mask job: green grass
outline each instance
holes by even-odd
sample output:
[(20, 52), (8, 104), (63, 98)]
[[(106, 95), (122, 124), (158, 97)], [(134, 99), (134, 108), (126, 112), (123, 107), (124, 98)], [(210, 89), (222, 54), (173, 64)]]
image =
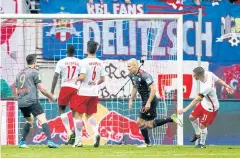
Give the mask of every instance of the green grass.
[(155, 146), (148, 148), (138, 148), (134, 145), (114, 145), (101, 146), (98, 148), (94, 148), (91, 146), (85, 146), (81, 148), (73, 148), (70, 146), (62, 146), (57, 149), (50, 149), (45, 146), (46, 145), (32, 146), (28, 149), (21, 149), (16, 146), (1, 146), (1, 157), (6, 158), (98, 158), (157, 158), (215, 158), (240, 158), (240, 146), (209, 146), (205, 149), (198, 149), (191, 146), (167, 146), (165, 145)]

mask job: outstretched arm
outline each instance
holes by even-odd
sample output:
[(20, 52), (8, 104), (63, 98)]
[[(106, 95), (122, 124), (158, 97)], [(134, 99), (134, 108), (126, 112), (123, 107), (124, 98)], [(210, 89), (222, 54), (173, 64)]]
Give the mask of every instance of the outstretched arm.
[(218, 83), (224, 87), (225, 87), (228, 93), (233, 94), (234, 92), (233, 88), (232, 88), (228, 85), (221, 79), (217, 77), (214, 73), (211, 72), (212, 76), (213, 76), (214, 82)]
[(179, 110), (178, 112), (180, 115), (186, 112), (193, 107), (199, 102), (201, 101), (204, 96), (202, 94), (198, 94), (198, 96), (193, 100), (192, 101), (188, 106), (183, 109)]
[(40, 91), (44, 96), (48, 97), (51, 102), (56, 100), (56, 98), (52, 93), (48, 92), (42, 83), (38, 83), (37, 86)]
[(59, 74), (60, 73), (55, 72), (54, 76), (53, 77), (51, 91), (51, 93), (54, 94), (54, 91), (58, 80)]
[(228, 92), (228, 93), (233, 94), (234, 92), (233, 88), (226, 84), (222, 79), (218, 79), (216, 82), (223, 86), (224, 87), (225, 87)]

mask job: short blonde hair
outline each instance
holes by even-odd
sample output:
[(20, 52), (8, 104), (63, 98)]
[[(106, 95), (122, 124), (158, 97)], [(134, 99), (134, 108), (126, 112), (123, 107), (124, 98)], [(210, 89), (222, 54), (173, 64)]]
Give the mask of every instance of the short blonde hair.
[(128, 60), (127, 64), (133, 66), (138, 67), (138, 61), (134, 58), (130, 58), (132, 59)]

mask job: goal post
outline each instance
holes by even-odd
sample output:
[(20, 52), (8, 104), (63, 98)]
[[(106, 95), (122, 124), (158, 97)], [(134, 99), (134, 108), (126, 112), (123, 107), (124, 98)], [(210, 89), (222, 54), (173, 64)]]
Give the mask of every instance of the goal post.
[[(24, 20), (28, 21), (32, 21), (31, 27), (35, 27), (37, 31), (40, 27), (41, 32), (31, 32), (28, 36), (24, 35), (24, 47), (30, 47), (34, 40), (42, 40), (44, 38), (36, 39), (38, 34), (42, 34), (44, 26), (49, 26), (44, 20), (62, 19), (79, 20), (84, 22), (91, 21), (105, 22), (112, 21), (150, 21), (149, 25), (146, 30), (147, 32), (146, 41), (147, 43), (145, 55), (135, 55), (138, 56), (147, 56), (147, 61), (142, 68), (151, 74), (157, 82), (159, 103), (159, 107), (161, 113), (159, 117), (165, 117), (172, 114), (167, 114), (168, 106), (172, 105), (175, 100), (175, 102), (178, 110), (183, 108), (183, 15), (179, 14), (152, 14), (148, 15), (144, 14), (129, 15), (123, 14), (124, 15), (106, 14), (66, 14), (0, 14), (0, 20), (11, 19), (17, 19), (21, 23), (18, 27), (25, 27)], [(162, 35), (166, 34), (159, 31), (161, 27), (163, 27), (162, 32), (171, 32), (171, 36), (174, 36), (174, 42), (170, 42), (169, 48), (174, 50), (167, 55), (154, 55), (154, 51), (162, 51), (159, 48), (160, 43), (168, 43), (168, 35), (166, 35), (164, 40), (160, 39)], [(116, 110), (127, 111), (126, 108), (127, 101), (120, 105), (119, 100), (123, 97), (119, 97), (123, 94), (119, 93), (121, 95), (116, 97), (118, 100), (111, 100), (110, 97), (103, 100), (109, 100), (105, 103), (110, 110)], [(125, 79), (119, 80), (119, 82), (108, 77), (107, 78), (106, 83), (107, 88), (111, 84), (110, 94), (115, 94), (127, 80)], [(113, 59), (105, 59), (105, 63), (109, 64), (109, 66), (114, 63), (116, 68), (121, 68), (126, 71), (126, 62), (127, 58), (121, 59), (111, 58)], [(175, 144), (183, 145), (183, 127), (177, 125), (176, 131), (177, 135)], [(43, 66), (45, 73), (53, 74), (55, 65), (58, 59), (51, 62), (46, 62), (47, 65)], [(162, 144), (156, 138), (160, 137), (167, 132), (158, 132), (161, 131), (166, 131), (166, 126), (162, 129), (152, 130), (157, 144)], [(166, 21), (174, 21), (170, 31), (166, 29), (162, 23), (160, 23)], [(123, 22), (121, 23), (123, 30), (130, 24)], [(45, 81), (48, 89), (50, 89), (49, 78), (46, 78)], [(129, 97), (130, 90), (128, 89), (123, 96)], [(49, 111), (55, 108), (47, 106), (43, 106)], [(81, 42), (77, 43), (77, 45), (86, 45), (81, 38)], [(135, 116), (139, 115), (137, 107), (134, 111)], [(84, 30), (81, 30), (84, 36), (91, 36), (84, 32)], [(135, 101), (135, 105), (139, 106), (141, 102), (139, 101)], [(29, 53), (26, 49), (22, 58)], [(163, 85), (167, 83), (166, 88), (161, 86), (161, 81)], [(100, 48), (101, 55), (103, 55), (103, 48)], [(112, 33), (117, 34), (116, 27)], [(99, 41), (102, 42), (103, 37), (99, 37)], [(114, 47), (117, 49), (116, 43), (113, 42)], [(61, 52), (63, 50), (53, 50), (56, 52)], [(178, 117), (183, 121), (183, 117), (182, 115)], [(132, 124), (127, 124), (128, 128), (130, 128)], [(103, 30), (98, 34), (102, 36)], [(131, 83), (129, 83), (128, 88), (131, 88)], [(177, 98), (171, 98), (176, 94)], [(166, 92), (167, 86), (170, 91)], [(79, 51), (83, 52), (86, 50), (82, 49)], [(60, 58), (64, 56), (60, 53)], [(70, 42), (65, 44), (72, 44)], [(131, 55), (129, 58), (135, 56)], [(117, 62), (113, 60), (120, 60)], [(111, 109), (116, 106), (117, 108)], [(114, 27), (118, 24), (114, 24)], [(124, 35), (122, 40), (124, 41)], [(166, 46), (165, 49), (169, 49)], [(176, 91), (172, 91), (173, 88)], [(123, 129), (122, 133), (125, 133)], [(120, 120), (125, 120), (125, 118)], [(125, 127), (123, 123), (123, 127)]]

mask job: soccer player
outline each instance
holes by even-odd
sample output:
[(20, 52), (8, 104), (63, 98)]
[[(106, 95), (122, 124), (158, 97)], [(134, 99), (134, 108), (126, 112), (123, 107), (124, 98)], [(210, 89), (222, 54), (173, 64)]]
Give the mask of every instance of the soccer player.
[[(218, 83), (225, 87), (228, 92), (228, 93), (232, 94), (233, 93), (233, 89), (222, 80), (220, 79), (214, 74), (212, 72), (206, 71), (201, 67), (196, 67), (193, 71), (193, 76), (196, 80), (200, 80), (200, 92), (196, 98), (186, 107), (185, 108), (178, 111), (180, 115), (184, 113), (196, 105), (196, 106), (189, 117), (195, 131), (195, 135), (193, 137), (190, 142), (195, 142), (199, 137), (200, 139), (200, 143), (195, 147), (198, 148), (205, 148), (205, 143), (207, 135), (207, 127), (213, 123), (216, 116), (218, 112), (219, 106), (219, 102), (216, 93), (215, 83)], [(200, 121), (200, 126), (199, 123), (199, 119)]]
[(142, 101), (142, 106), (140, 110), (140, 114), (138, 120), (137, 118), (137, 123), (140, 129), (146, 143), (137, 147), (151, 147), (152, 145), (150, 142), (148, 133), (148, 129), (151, 129), (156, 127), (161, 126), (169, 122), (174, 122), (179, 123), (179, 121), (177, 118), (176, 114), (170, 115), (172, 116), (165, 119), (155, 119), (157, 116), (156, 108), (158, 104), (158, 100), (155, 94), (156, 94), (156, 86), (151, 75), (148, 73), (144, 71), (139, 69), (137, 59), (133, 58), (128, 61), (127, 65), (129, 73), (129, 78), (131, 79), (133, 86), (131, 93), (131, 96), (129, 100), (129, 108), (132, 109), (132, 103), (138, 91), (139, 95), (140, 94)]
[(34, 121), (35, 116), (42, 125), (42, 131), (46, 134), (47, 138), (47, 144), (49, 148), (58, 148), (58, 146), (54, 144), (52, 140), (51, 139), (51, 135), (47, 119), (46, 118), (44, 111), (41, 106), (39, 102), (38, 89), (40, 90), (42, 94), (48, 98), (50, 102), (55, 101), (56, 99), (53, 94), (52, 94), (47, 91), (42, 83), (40, 74), (39, 73), (35, 68), (36, 68), (36, 55), (32, 54), (31, 54), (26, 57), (27, 65), (29, 66), (20, 71), (16, 77), (16, 89), (17, 99), (18, 105), (25, 119), (27, 120), (23, 128), (21, 140), (20, 139), (19, 146), (21, 148), (30, 148), (26, 145), (25, 140), (32, 126)]
[(58, 80), (59, 75), (61, 75), (61, 87), (58, 99), (59, 110), (61, 119), (66, 130), (68, 135), (68, 144), (74, 136), (70, 128), (69, 120), (67, 115), (65, 112), (66, 106), (70, 104), (73, 96), (77, 94), (77, 90), (80, 86), (74, 83), (77, 79), (80, 73), (80, 61), (79, 59), (74, 57), (75, 51), (75, 49), (73, 45), (68, 45), (67, 50), (67, 57), (58, 61), (56, 67), (55, 72), (52, 83), (51, 91), (54, 95), (54, 91)]
[(91, 126), (94, 133), (94, 147), (98, 147), (100, 142), (100, 136), (98, 132), (98, 124), (96, 120), (93, 116), (97, 111), (98, 97), (98, 85), (99, 85), (104, 82), (105, 79), (104, 74), (104, 69), (102, 61), (97, 58), (96, 56), (96, 52), (98, 48), (98, 43), (94, 41), (88, 41), (87, 46), (87, 51), (88, 57), (82, 60), (82, 64), (83, 66), (81, 69), (81, 73), (77, 81), (81, 81), (82, 82), (77, 95), (74, 97), (75, 101), (74, 104), (73, 109), (75, 112), (75, 118), (76, 120), (74, 125), (75, 127), (75, 131), (76, 135), (75, 139), (75, 143), (72, 147), (82, 147), (81, 139), (82, 133), (81, 135), (82, 123), (82, 117), (84, 113), (87, 119)]

